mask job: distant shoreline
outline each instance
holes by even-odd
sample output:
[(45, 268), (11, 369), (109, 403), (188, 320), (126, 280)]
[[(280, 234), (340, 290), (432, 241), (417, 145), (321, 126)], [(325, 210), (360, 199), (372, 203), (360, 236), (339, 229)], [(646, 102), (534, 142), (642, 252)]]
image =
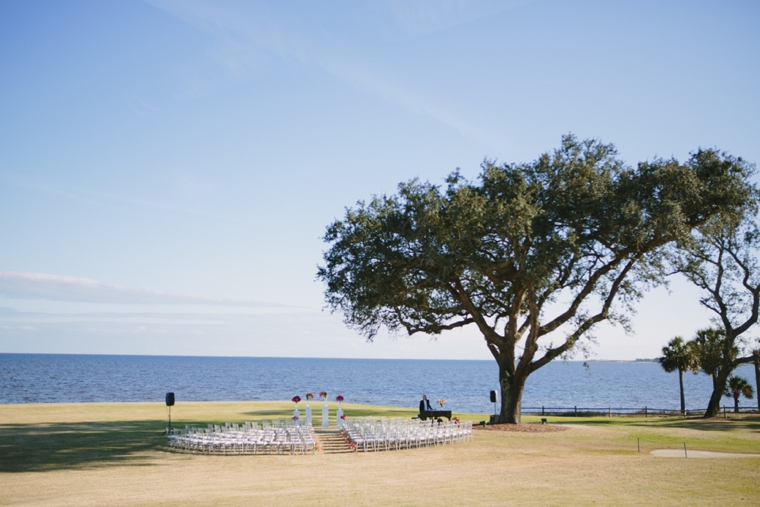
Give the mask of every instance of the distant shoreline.
[[(344, 357), (298, 356), (247, 356), (211, 355), (153, 354), (113, 354), (105, 353), (101, 354), (89, 353), (34, 352), (0, 352), (1, 355), (66, 356), (116, 357), (162, 358), (166, 357), (195, 358), (211, 359), (215, 358), (266, 359), (303, 359), (307, 360), (314, 359), (356, 360), (401, 361), (470, 361), (493, 362), (493, 359), (450, 359), (428, 358), (398, 358)], [(552, 362), (592, 363), (597, 362), (614, 363), (657, 362), (656, 358), (638, 358), (634, 359), (572, 359), (566, 360), (556, 359)]]

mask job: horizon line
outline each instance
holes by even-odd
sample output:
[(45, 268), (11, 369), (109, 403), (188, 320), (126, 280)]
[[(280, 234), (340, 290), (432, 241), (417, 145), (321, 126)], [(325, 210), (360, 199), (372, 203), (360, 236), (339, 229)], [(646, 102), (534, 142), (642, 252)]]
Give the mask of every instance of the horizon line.
[[(116, 353), (84, 353), (62, 352), (0, 352), (0, 355), (58, 355), (81, 356), (111, 356), (134, 357), (172, 357), (195, 358), (241, 358), (264, 359), (334, 359), (357, 360), (387, 360), (410, 361), (479, 361), (490, 362), (494, 359), (461, 359), (439, 358), (399, 358), (385, 357), (381, 358), (363, 357), (337, 357), (315, 356), (256, 356), (234, 355), (187, 355)], [(582, 359), (552, 360), (552, 362), (656, 362), (658, 358), (638, 358), (634, 359)]]

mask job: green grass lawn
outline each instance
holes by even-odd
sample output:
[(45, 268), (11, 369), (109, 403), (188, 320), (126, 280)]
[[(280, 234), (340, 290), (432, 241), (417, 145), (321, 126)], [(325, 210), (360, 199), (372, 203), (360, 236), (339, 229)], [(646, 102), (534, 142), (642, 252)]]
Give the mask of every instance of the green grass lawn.
[[(165, 447), (166, 407), (157, 403), (97, 403), (83, 404), (0, 405), (0, 505), (268, 505), (288, 502), (299, 505), (688, 505), (760, 505), (760, 458), (722, 459), (681, 459), (652, 457), (651, 449), (682, 449), (685, 441), (690, 450), (760, 454), (760, 416), (747, 414), (739, 418), (705, 420), (670, 417), (549, 417), (549, 424), (567, 427), (565, 431), (538, 433), (476, 429), (473, 442), (444, 447), (349, 455), (263, 456), (210, 456), (168, 452)], [(293, 405), (289, 402), (201, 402), (178, 404), (171, 412), (175, 427), (291, 417)], [(343, 404), (347, 416), (412, 417), (417, 411), (389, 407)], [(454, 414), (476, 422), (488, 418), (479, 414)], [(526, 416), (524, 422), (535, 425), (541, 417)], [(313, 403), (316, 424), (322, 403)], [(337, 405), (330, 403), (332, 417)]]

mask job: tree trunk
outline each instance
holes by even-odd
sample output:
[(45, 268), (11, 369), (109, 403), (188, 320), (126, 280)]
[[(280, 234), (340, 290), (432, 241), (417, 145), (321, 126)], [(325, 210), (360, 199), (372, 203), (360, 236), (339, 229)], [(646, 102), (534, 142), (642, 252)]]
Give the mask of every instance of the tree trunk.
[(681, 412), (684, 416), (686, 412), (685, 405), (685, 399), (683, 379), (683, 369), (679, 368), (678, 370), (679, 374), (680, 394), (681, 408)]
[(709, 418), (716, 417), (720, 412), (720, 402), (724, 392), (727, 379), (732, 369), (730, 366), (725, 366), (720, 369), (715, 377), (713, 377), (713, 390), (704, 418)]
[(516, 374), (509, 375), (501, 364), (500, 367), (501, 409), (498, 423), (519, 424), (521, 421), (521, 401), (524, 389), (525, 382), (527, 377), (520, 376)]
[(739, 398), (741, 393), (734, 393), (733, 396), (735, 404), (734, 405), (734, 411), (735, 413), (739, 413)]

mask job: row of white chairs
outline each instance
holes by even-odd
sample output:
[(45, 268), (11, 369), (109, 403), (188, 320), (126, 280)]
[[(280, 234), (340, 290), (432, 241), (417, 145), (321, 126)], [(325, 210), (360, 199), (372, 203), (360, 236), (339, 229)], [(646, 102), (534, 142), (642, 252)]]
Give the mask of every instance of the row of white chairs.
[(317, 447), (312, 428), (283, 421), (263, 421), (261, 425), (255, 422), (245, 422), (244, 424), (228, 423), (221, 425), (208, 424), (207, 428), (185, 426), (185, 430), (167, 428), (168, 442), (169, 447), (178, 450), (198, 453), (219, 454), (305, 454), (309, 452), (316, 453)]
[(354, 418), (350, 417), (345, 420), (344, 434), (357, 450), (368, 451), (384, 451), (417, 448), (467, 442), (472, 440), (472, 421), (453, 421), (447, 422), (412, 420), (397, 418), (374, 418), (370, 417)]

